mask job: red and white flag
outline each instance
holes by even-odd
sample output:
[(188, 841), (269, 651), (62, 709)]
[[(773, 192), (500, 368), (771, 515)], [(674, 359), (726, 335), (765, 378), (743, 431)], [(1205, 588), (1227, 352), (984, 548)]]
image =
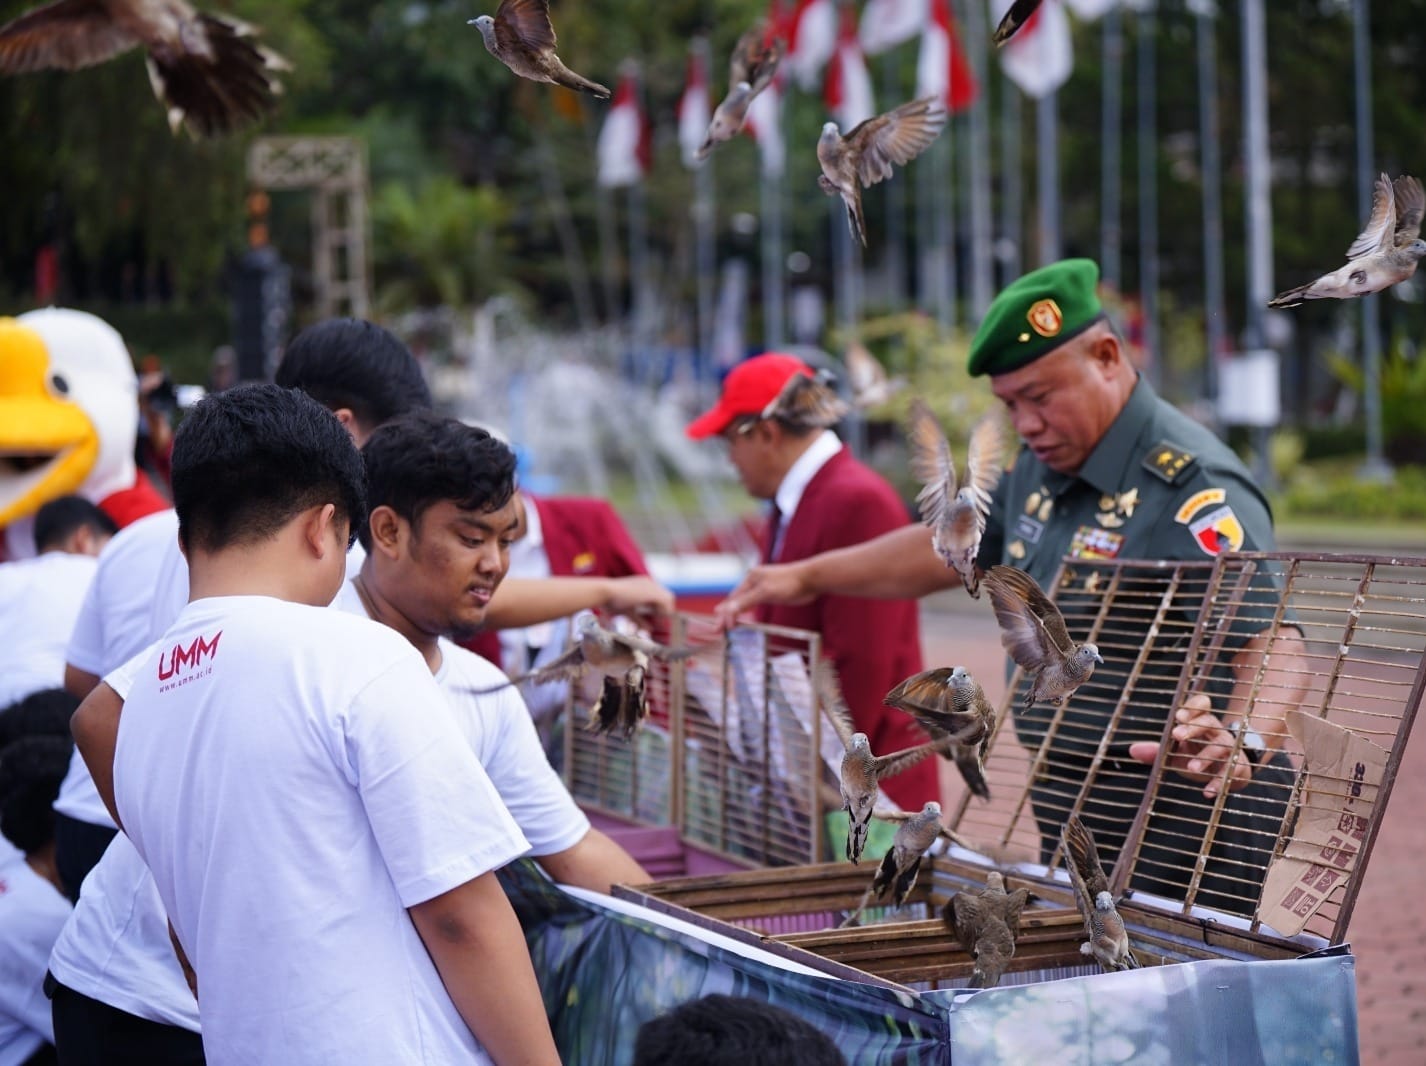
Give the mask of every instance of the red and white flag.
[[(1040, 98), (1056, 90), (1067, 81), (1072, 71), (1073, 59), (1069, 19), (1059, 0), (1045, 0), (1017, 32), (999, 51), (1003, 71), (1025, 94), (1033, 98)], [(1011, 6), (1012, 0), (989, 0), (991, 25), (997, 25)]]
[(638, 75), (631, 68), (621, 76), (609, 111), (599, 134), (596, 147), (598, 184), (605, 187), (621, 187), (635, 184), (641, 181), (650, 168), (650, 139), (648, 125), (638, 99)]
[(743, 128), (752, 136), (759, 148), (763, 174), (770, 177), (779, 176), (784, 172), (786, 151), (780, 120), (781, 92), (776, 81), (752, 99)]
[(802, 89), (809, 92), (815, 89), (819, 76), (834, 52), (837, 41), (838, 14), (835, 0), (799, 0), (790, 20), (788, 50), (782, 63), (794, 76)]
[(703, 53), (697, 49), (690, 52), (684, 91), (678, 102), (678, 135), (682, 159), (685, 166), (691, 169), (699, 165), (697, 154), (705, 138), (711, 118), (711, 106), (709, 82)]
[(875, 114), (871, 82), (856, 29), (855, 14), (848, 4), (843, 10), (842, 22), (839, 30), (837, 47), (828, 66), (824, 87), (824, 100), (844, 134)]
[(868, 0), (860, 22), (860, 42), (865, 55), (877, 55), (922, 33), (928, 21), (928, 0)]
[(917, 97), (936, 96), (942, 101), (948, 112), (954, 113), (968, 109), (977, 97), (977, 84), (958, 33), (948, 0), (930, 0), (930, 20), (923, 33), (917, 68)]

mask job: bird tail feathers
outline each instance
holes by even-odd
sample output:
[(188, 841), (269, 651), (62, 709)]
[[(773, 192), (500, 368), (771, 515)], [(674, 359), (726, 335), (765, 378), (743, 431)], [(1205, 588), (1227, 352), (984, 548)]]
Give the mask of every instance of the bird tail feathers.
[(174, 132), (184, 125), (196, 136), (208, 136), (229, 131), (272, 110), (283, 87), (274, 72), (291, 68), (279, 55), (254, 43), (250, 26), (218, 16), (198, 15), (198, 20), (207, 48), (181, 51), (150, 51), (147, 58), (150, 81), (157, 98), (167, 107), (170, 125)]

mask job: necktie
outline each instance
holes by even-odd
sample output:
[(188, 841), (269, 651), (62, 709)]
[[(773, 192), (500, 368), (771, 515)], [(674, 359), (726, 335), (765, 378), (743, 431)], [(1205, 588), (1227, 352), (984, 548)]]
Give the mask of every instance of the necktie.
[(763, 562), (770, 563), (774, 561), (781, 531), (782, 514), (777, 504), (772, 502), (767, 529), (767, 534), (763, 554)]

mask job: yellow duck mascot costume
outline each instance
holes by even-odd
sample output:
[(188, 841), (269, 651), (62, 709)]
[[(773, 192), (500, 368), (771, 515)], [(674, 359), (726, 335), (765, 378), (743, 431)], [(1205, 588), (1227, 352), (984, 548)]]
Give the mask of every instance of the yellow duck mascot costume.
[(0, 317), (0, 560), (33, 556), (33, 515), (42, 504), (66, 494), (79, 494), (93, 501), (121, 527), (170, 505), (135, 467), (134, 452), (138, 422), (137, 379), (128, 351), (117, 331), (97, 317), (77, 310), (46, 308), (12, 318)]

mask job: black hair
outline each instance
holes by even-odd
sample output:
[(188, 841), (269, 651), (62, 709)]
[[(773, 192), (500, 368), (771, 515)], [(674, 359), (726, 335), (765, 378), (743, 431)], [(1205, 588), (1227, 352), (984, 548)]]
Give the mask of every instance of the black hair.
[(80, 703), (79, 699), (63, 689), (56, 688), (36, 691), (0, 710), (0, 749), (25, 736), (40, 735), (55, 735), (68, 738), (70, 734), (70, 719)]
[[(381, 427), (368, 439), (362, 451), (366, 472), (369, 507), (387, 506), (416, 527), (424, 510), (445, 499), (466, 510), (488, 512), (504, 507), (514, 493), (515, 452), (486, 431), (428, 412), (416, 412)], [(358, 534), (364, 547), (370, 548), (370, 530), (364, 522)]]
[(68, 739), (51, 735), (25, 737), (0, 749), (0, 832), (24, 853), (30, 854), (53, 842), (55, 817), (52, 806), (68, 769), (72, 744)]
[(118, 529), (117, 524), (103, 511), (88, 499), (75, 495), (65, 495), (50, 501), (41, 506), (36, 513), (33, 530), (37, 552), (41, 553), (58, 548), (64, 540), (77, 530), (87, 527), (96, 534), (107, 538), (114, 535)]
[(643, 1024), (637, 1036), (632, 1066), (822, 1066), (846, 1066), (846, 1060), (831, 1038), (798, 1016), (785, 1009), (760, 1000), (715, 994), (691, 1001)]
[(301, 390), (331, 410), (350, 409), (364, 430), (369, 431), (412, 410), (431, 408), (432, 398), (420, 367), (408, 348), (388, 331), (368, 321), (349, 318), (335, 318), (319, 322), (300, 332), (288, 345), (275, 374), (275, 384)]
[(180, 540), (186, 548), (211, 552), (272, 537), (294, 516), (311, 507), (332, 502), (354, 531), (365, 522), (366, 508), (361, 458), (346, 430), (332, 413), (304, 393), (268, 383), (238, 386), (204, 398), (189, 411), (174, 437), (171, 480)]

